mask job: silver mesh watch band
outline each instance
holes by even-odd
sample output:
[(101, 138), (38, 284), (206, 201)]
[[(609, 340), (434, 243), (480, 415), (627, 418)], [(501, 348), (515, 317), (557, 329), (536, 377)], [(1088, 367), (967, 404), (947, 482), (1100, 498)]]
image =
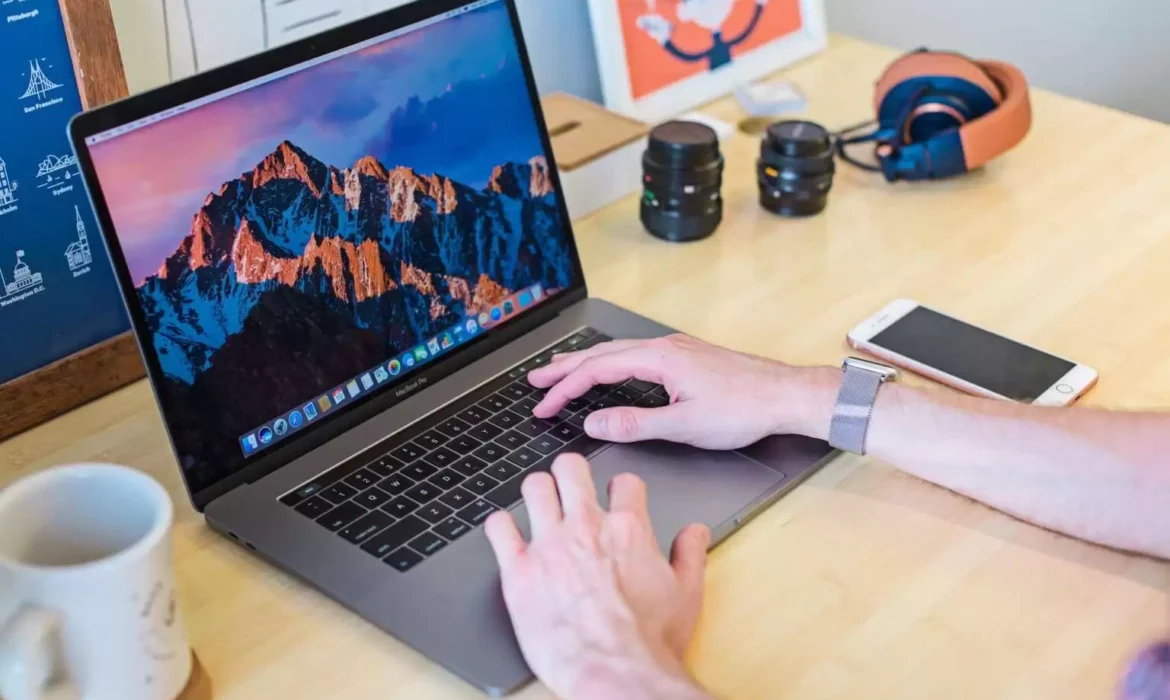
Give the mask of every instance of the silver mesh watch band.
[(897, 370), (884, 365), (855, 358), (849, 358), (843, 363), (844, 377), (834, 410), (829, 432), (829, 444), (835, 448), (862, 455), (866, 454), (866, 439), (871, 416), (878, 392), (882, 384), (897, 379)]

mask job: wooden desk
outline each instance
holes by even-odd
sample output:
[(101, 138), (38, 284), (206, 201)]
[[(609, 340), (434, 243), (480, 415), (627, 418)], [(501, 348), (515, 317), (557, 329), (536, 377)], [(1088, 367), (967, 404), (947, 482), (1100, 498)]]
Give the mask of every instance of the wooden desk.
[[(715, 238), (693, 245), (667, 245), (641, 232), (632, 198), (576, 226), (593, 293), (706, 339), (799, 363), (837, 363), (847, 351), (842, 339), (850, 326), (892, 298), (906, 295), (1095, 366), (1103, 378), (1087, 402), (1118, 407), (1170, 406), (1170, 164), (1154, 155), (1170, 153), (1170, 129), (1159, 124), (1036, 91), (1034, 132), (1023, 147), (979, 173), (950, 183), (896, 187), (847, 167), (840, 172), (826, 214), (803, 222), (775, 218), (757, 208), (753, 169), (756, 141), (742, 136), (728, 144), (727, 219)], [(690, 661), (700, 680), (721, 698), (1110, 698), (1124, 662), (1141, 644), (1170, 629), (1170, 565), (1090, 546), (1034, 528), (869, 460), (842, 457), (713, 553), (704, 615)], [(478, 693), (332, 602), (212, 533), (187, 505), (149, 388), (141, 383), (0, 445), (0, 485), (46, 465), (93, 459), (131, 464), (160, 477), (180, 505), (176, 541), (182, 607), (217, 699), (476, 698)], [(787, 72), (810, 96), (809, 117), (836, 128), (869, 115), (872, 81), (895, 52), (836, 36), (828, 52)], [(715, 116), (738, 119), (736, 106), (728, 100), (709, 108)], [(544, 689), (531, 686), (520, 698), (546, 698)]]

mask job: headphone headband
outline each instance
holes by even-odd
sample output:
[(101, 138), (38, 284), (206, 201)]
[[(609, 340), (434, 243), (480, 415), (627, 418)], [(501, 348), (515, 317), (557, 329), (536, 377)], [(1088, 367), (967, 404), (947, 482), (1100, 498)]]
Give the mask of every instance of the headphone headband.
[[(878, 142), (877, 155), (887, 179), (928, 179), (959, 174), (978, 168), (1017, 145), (1031, 129), (1031, 110), (1027, 81), (1019, 69), (1009, 64), (995, 61), (976, 61), (956, 53), (919, 50), (895, 60), (883, 73), (875, 85), (874, 106), (880, 126), (871, 139)], [(857, 142), (868, 138), (859, 136), (842, 143)]]

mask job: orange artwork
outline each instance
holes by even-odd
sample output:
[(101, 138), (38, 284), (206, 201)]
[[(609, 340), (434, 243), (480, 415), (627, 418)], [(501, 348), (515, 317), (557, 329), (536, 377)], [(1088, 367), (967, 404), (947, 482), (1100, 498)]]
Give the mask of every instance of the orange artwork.
[(633, 98), (639, 99), (692, 76), (720, 68), (764, 45), (803, 29), (799, 0), (617, 0)]

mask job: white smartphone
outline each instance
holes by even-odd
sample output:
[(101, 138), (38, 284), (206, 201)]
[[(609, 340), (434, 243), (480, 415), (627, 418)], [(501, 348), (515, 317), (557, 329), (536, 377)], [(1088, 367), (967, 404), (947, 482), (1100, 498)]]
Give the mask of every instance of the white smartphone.
[(893, 302), (851, 331), (847, 337), (850, 345), (893, 364), (966, 392), (984, 397), (1052, 406), (1064, 406), (1073, 403), (1097, 382), (1098, 374), (1091, 368), (989, 332), (907, 299), (900, 299)]

